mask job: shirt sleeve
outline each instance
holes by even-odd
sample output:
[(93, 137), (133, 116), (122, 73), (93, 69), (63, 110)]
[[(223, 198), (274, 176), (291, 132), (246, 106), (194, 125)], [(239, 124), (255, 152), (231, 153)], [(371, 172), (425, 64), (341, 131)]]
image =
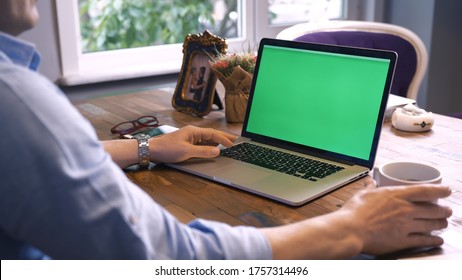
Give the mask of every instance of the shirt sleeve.
[[(0, 63), (0, 126), (5, 134), (0, 139), (0, 169), (2, 180), (0, 191), (0, 229), (11, 239), (25, 242), (56, 259), (267, 259), (272, 256), (268, 240), (257, 229), (250, 227), (233, 227), (220, 223), (198, 219), (186, 225), (178, 221), (137, 186), (130, 182), (101, 146), (92, 127), (69, 102), (61, 91), (41, 76), (20, 67)], [(101, 110), (95, 110), (97, 114), (106, 114)]]

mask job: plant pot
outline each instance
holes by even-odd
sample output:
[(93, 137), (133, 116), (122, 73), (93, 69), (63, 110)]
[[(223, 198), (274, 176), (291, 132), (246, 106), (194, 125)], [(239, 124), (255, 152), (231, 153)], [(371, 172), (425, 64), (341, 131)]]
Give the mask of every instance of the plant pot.
[(222, 83), (225, 89), (225, 115), (227, 122), (233, 123), (234, 122), (243, 122), (244, 120), (253, 76), (244, 70), (240, 66), (236, 66), (230, 76), (226, 77), (220, 73), (215, 71), (219, 79)]

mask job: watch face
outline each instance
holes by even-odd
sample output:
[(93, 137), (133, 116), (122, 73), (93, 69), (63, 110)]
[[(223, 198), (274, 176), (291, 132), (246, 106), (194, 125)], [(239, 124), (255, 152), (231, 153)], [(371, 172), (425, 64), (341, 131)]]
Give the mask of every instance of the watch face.
[(134, 136), (135, 138), (139, 140), (148, 139), (150, 138), (150, 136), (145, 134), (138, 134)]

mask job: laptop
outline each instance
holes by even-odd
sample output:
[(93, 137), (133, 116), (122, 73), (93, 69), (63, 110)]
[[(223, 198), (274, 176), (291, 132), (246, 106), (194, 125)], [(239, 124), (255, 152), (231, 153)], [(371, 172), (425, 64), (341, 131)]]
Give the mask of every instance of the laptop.
[(192, 159), (182, 163), (169, 164), (171, 167), (293, 206), (301, 205), (364, 176), (373, 168), (389, 92), (397, 58), (396, 52), (308, 43), (265, 38), (260, 42), (256, 64), (241, 136), (231, 148), (223, 148), (219, 157), (211, 159)]

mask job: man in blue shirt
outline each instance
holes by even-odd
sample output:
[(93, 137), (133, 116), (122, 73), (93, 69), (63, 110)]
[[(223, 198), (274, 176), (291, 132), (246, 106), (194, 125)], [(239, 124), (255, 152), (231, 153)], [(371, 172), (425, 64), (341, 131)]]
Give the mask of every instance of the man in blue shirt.
[[(98, 141), (93, 128), (69, 102), (63, 93), (49, 81), (34, 71), (39, 63), (39, 57), (33, 45), (13, 37), (35, 25), (38, 15), (34, 0), (0, 0), (0, 125), (2, 132), (0, 139), (0, 259), (40, 258), (73, 259), (289, 259), (308, 258), (312, 259), (349, 258), (361, 253), (381, 254), (412, 247), (440, 246), (442, 239), (429, 233), (447, 226), (447, 219), (452, 213), (450, 208), (428, 203), (451, 194), (450, 188), (442, 186), (419, 186), (384, 188), (376, 189), (372, 180), (366, 182), (366, 187), (336, 212), (288, 225), (264, 229), (243, 226), (233, 227), (220, 223), (198, 219), (187, 225), (181, 223), (126, 178), (120, 167), (125, 167), (139, 162), (138, 140)], [(217, 144), (230, 146), (235, 137), (215, 130), (189, 126), (159, 138), (149, 138), (149, 157), (152, 162), (177, 162), (193, 157), (213, 157), (219, 154)], [(199, 142), (208, 142), (210, 146), (194, 145)]]

